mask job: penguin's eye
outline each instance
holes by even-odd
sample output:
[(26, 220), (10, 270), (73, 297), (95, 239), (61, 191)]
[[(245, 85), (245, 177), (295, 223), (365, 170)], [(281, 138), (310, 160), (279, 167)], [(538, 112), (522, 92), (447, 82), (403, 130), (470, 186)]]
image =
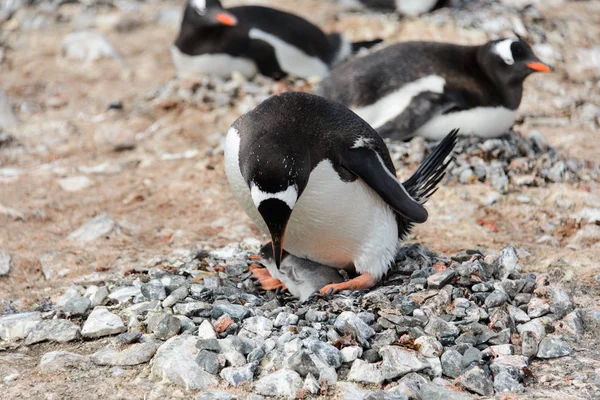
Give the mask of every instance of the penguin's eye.
[(512, 44), (511, 49), (512, 54), (514, 59), (521, 59), (525, 57), (526, 53), (525, 49), (523, 47), (519, 42), (516, 42)]

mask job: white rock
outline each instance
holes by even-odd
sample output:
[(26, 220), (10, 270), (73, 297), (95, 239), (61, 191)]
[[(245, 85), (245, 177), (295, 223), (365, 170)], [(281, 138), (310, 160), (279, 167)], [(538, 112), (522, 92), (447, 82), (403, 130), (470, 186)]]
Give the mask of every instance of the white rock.
[(66, 268), (62, 255), (58, 252), (49, 252), (40, 256), (39, 260), (43, 275), (46, 280), (62, 277), (66, 275), (70, 272), (68, 268)]
[(88, 242), (96, 240), (112, 232), (116, 228), (116, 224), (106, 213), (102, 213), (89, 220), (83, 225), (69, 235), (67, 239), (82, 242)]
[(384, 379), (390, 380), (404, 375), (410, 372), (416, 372), (429, 367), (429, 363), (422, 359), (419, 353), (396, 346), (385, 346), (380, 349), (380, 353), (383, 359), (381, 366), (381, 369)]
[(141, 295), (141, 291), (139, 287), (135, 286), (126, 286), (113, 290), (108, 296), (109, 299), (116, 300), (120, 303), (124, 303), (128, 301), (133, 297)]
[(208, 320), (204, 320), (201, 324), (198, 329), (198, 338), (201, 339), (215, 339), (217, 338), (216, 333), (212, 325)]
[(24, 313), (16, 314), (0, 317), (0, 339), (7, 341), (12, 341), (25, 338), (37, 325), (42, 320), (40, 312), (30, 312), (28, 313)]
[(77, 354), (64, 351), (54, 351), (43, 354), (39, 366), (40, 370), (45, 373), (60, 371), (65, 371), (71, 369), (89, 370), (92, 365), (88, 357)]
[(105, 347), (99, 350), (95, 353), (91, 355), (91, 361), (97, 365), (124, 366), (131, 366), (145, 363), (150, 361), (156, 352), (159, 344), (152, 342), (145, 342), (134, 344), (121, 351), (110, 347)]
[(11, 269), (12, 265), (11, 261), (12, 259), (9, 253), (0, 249), (0, 276), (3, 276), (8, 275)]
[(383, 382), (384, 378), (380, 369), (377, 364), (372, 364), (360, 359), (356, 359), (353, 363), (351, 367), (350, 371), (348, 375), (348, 380), (356, 382), (367, 383), (379, 384)]
[(362, 356), (363, 351), (362, 347), (358, 346), (350, 346), (344, 348), (340, 351), (341, 357), (343, 363), (350, 363)]
[(81, 333), (84, 338), (94, 338), (121, 333), (125, 331), (126, 329), (120, 317), (110, 312), (105, 307), (97, 306), (90, 314), (84, 325)]
[(58, 185), (64, 190), (68, 192), (77, 192), (88, 188), (93, 186), (94, 182), (85, 176), (73, 176), (71, 177), (62, 178), (57, 180)]
[(303, 385), (303, 380), (297, 372), (287, 369), (281, 369), (258, 380), (255, 385), (255, 389), (256, 393), (267, 396), (276, 396), (294, 399), (302, 387)]
[(443, 352), (443, 347), (441, 343), (431, 336), (424, 335), (418, 338), (414, 342), (415, 346), (422, 355), (427, 358), (435, 357), (439, 357)]
[(154, 358), (152, 368), (152, 375), (164, 379), (173, 383), (184, 387), (189, 390), (204, 390), (208, 387), (218, 385), (218, 380), (203, 369), (194, 361), (200, 349), (196, 348), (197, 337), (189, 335), (182, 335), (173, 337), (160, 346)]
[(81, 31), (68, 34), (63, 40), (62, 45), (62, 53), (66, 58), (81, 61), (90, 62), (105, 58), (120, 59), (120, 57), (111, 43), (103, 36), (97, 33), (90, 31)]
[(105, 286), (98, 287), (93, 285), (86, 289), (84, 296), (91, 301), (91, 307), (95, 307), (101, 305), (103, 305), (105, 301), (109, 294), (108, 288)]
[(25, 341), (26, 346), (44, 341), (53, 341), (61, 343), (72, 341), (80, 338), (80, 328), (69, 320), (63, 319), (53, 319), (49, 320), (44, 320), (37, 324), (36, 326), (27, 337)]

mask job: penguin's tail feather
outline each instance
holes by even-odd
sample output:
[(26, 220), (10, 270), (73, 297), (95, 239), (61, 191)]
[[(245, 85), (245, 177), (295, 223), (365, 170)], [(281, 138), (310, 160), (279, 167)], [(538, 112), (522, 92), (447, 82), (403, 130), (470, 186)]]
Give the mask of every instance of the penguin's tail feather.
[(450, 156), (457, 142), (458, 129), (454, 129), (444, 138), (428, 156), (409, 179), (403, 183), (403, 186), (412, 197), (421, 204), (425, 204), (430, 197), (437, 191), (439, 184), (444, 177), (448, 166), (455, 158)]
[(351, 43), (352, 49), (352, 53), (356, 53), (362, 49), (364, 48), (367, 49), (372, 47), (378, 44), (383, 42), (383, 39), (373, 39), (375, 40), (363, 41), (353, 42)]

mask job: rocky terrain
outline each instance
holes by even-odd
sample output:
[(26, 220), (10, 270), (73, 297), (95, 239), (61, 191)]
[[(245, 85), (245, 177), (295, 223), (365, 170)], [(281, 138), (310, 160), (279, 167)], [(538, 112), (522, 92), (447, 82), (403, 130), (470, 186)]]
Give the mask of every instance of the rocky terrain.
[[(599, 321), (600, 233), (600, 142), (600, 4), (590, 1), (473, 1), (461, 9), (442, 9), (417, 19), (399, 19), (397, 15), (347, 12), (332, 0), (259, 1), (296, 12), (329, 30), (343, 31), (356, 41), (383, 37), (386, 44), (413, 39), (442, 40), (471, 44), (517, 33), (530, 42), (541, 59), (555, 65), (556, 73), (528, 78), (516, 128), (504, 137), (491, 140), (462, 139), (445, 183), (428, 204), (431, 220), (416, 228), (385, 280), (374, 290), (315, 297), (302, 304), (283, 293), (263, 292), (248, 276), (258, 262), (256, 251), (268, 238), (259, 234), (230, 195), (222, 165), (222, 140), (232, 121), (271, 95), (288, 90), (311, 91), (318, 81), (272, 81), (266, 78), (186, 81), (176, 79), (168, 51), (177, 32), (182, 3), (171, 1), (86, 1), (74, 2), (13, 0), (0, 3), (0, 342), (0, 391), (2, 399), (141, 398), (254, 399), (267, 398), (413, 399), (524, 398), (594, 399), (600, 397)], [(388, 144), (400, 177), (407, 178), (434, 145), (418, 139)]]

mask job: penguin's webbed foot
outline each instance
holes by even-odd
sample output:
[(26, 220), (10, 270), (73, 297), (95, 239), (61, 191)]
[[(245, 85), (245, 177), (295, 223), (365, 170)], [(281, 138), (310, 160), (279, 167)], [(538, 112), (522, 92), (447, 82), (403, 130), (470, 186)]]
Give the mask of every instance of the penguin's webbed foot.
[(278, 279), (272, 277), (267, 268), (256, 268), (252, 269), (252, 273), (251, 278), (256, 279), (257, 281), (256, 285), (265, 290), (276, 290), (279, 292), (287, 290), (285, 284)]
[(372, 274), (368, 273), (364, 273), (356, 277), (345, 282), (337, 283), (333, 284), (329, 284), (320, 289), (320, 294), (332, 294), (344, 290), (358, 290), (367, 289), (372, 287), (377, 284), (378, 280), (374, 278)]

